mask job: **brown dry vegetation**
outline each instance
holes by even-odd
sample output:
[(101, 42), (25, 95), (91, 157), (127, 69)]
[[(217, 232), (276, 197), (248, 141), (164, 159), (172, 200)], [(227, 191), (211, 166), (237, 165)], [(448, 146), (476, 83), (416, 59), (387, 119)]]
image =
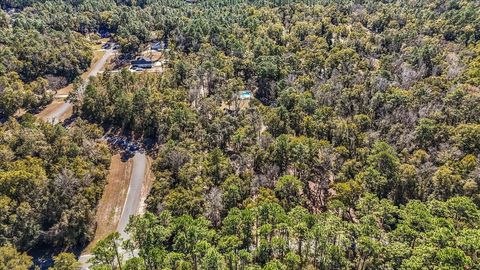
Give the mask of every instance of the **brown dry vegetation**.
[(153, 159), (149, 156), (148, 155), (148, 160), (145, 178), (144, 177), (144, 182), (142, 187), (141, 204), (139, 211), (139, 213), (144, 213), (146, 206), (145, 202), (147, 197), (148, 196), (154, 181), (154, 174), (152, 170), (152, 165)]
[(104, 192), (97, 208), (95, 221), (96, 223), (96, 230), (94, 238), (84, 251), (87, 252), (94, 247), (97, 242), (105, 237), (110, 233), (115, 231), (119, 220), (126, 197), (128, 189), (132, 167), (132, 159), (125, 162), (121, 160), (121, 155), (117, 154), (112, 156), (111, 163)]
[[(116, 230), (128, 192), (131, 176), (133, 159), (129, 159), (127, 162), (122, 161), (120, 153), (112, 156), (111, 163), (104, 192), (97, 208), (95, 221), (96, 223), (96, 230), (94, 238), (84, 251), (84, 253), (90, 252), (97, 242)], [(149, 193), (154, 179), (154, 175), (151, 169), (152, 159), (148, 157), (147, 169), (142, 188), (142, 203), (138, 213), (143, 213), (145, 209), (145, 205), (144, 202)]]

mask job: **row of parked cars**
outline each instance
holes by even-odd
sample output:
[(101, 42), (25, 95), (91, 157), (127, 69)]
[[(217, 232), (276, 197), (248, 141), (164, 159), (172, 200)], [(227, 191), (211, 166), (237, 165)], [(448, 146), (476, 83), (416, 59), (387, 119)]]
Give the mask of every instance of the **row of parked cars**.
[(145, 150), (142, 146), (137, 143), (133, 142), (128, 139), (124, 137), (112, 135), (106, 135), (105, 138), (107, 142), (111, 145), (132, 155), (136, 153), (137, 152), (143, 153), (146, 151)]

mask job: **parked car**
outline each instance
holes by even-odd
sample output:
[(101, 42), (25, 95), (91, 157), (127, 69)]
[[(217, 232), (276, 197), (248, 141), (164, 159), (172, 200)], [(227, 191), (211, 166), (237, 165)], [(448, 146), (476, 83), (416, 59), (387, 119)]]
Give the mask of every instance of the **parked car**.
[(128, 149), (129, 151), (134, 152), (138, 150), (140, 148), (138, 146), (133, 144), (134, 145), (130, 145)]
[(136, 71), (143, 71), (144, 69), (140, 67), (132, 67), (131, 70)]

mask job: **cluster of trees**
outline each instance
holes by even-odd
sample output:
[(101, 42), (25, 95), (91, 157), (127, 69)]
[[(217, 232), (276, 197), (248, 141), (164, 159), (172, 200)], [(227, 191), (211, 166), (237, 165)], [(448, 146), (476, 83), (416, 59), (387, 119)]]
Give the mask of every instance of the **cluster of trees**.
[[(358, 269), (420, 269), (433, 265), (446, 269), (475, 268), (478, 264), (478, 214), (480, 202), (480, 105), (478, 61), (480, 57), (480, 6), (476, 1), (326, 1), (309, 5), (301, 3), (291, 4), (213, 1), (185, 4), (173, 1), (157, 1), (132, 8), (128, 25), (135, 25), (135, 16), (142, 16), (150, 35), (140, 37), (124, 29), (115, 38), (126, 43), (166, 37), (170, 42), (170, 51), (165, 54), (168, 64), (162, 74), (132, 74), (126, 71), (105, 75), (91, 81), (77, 107), (81, 117), (152, 139), (159, 145), (154, 166), (156, 179), (146, 203), (151, 214), (131, 220), (131, 238), (123, 249), (140, 251), (136, 257), (129, 260), (121, 269), (305, 269), (353, 268)], [(133, 257), (118, 251), (119, 235), (112, 235), (98, 245), (94, 262), (99, 269), (118, 268), (124, 259)], [(255, 98), (249, 101), (241, 100), (238, 93), (244, 90), (253, 91)], [(459, 219), (464, 205), (471, 213)]]
[[(471, 0), (323, 1), (200, 1), (192, 5), (182, 0), (136, 1), (110, 0), (50, 1), (0, 1), (0, 6), (24, 9), (11, 15), (0, 10), (0, 116), (12, 115), (18, 108), (35, 108), (50, 101), (46, 90), (52, 78), (60, 76), (71, 82), (88, 64), (91, 57), (84, 34), (111, 32), (125, 54), (135, 55), (151, 41), (168, 39), (169, 51), (163, 54), (167, 62), (162, 74), (108, 73), (91, 80), (82, 95), (74, 97), (76, 113), (84, 119), (150, 139), (156, 143), (154, 171), (156, 179), (147, 202), (149, 214), (131, 220), (130, 239), (121, 250), (116, 233), (98, 244), (93, 261), (98, 269), (170, 269), (307, 269), (357, 268), (420, 269), (435, 265), (442, 269), (478, 268), (480, 184), (480, 2)], [(81, 135), (94, 128), (80, 121), (81, 128), (64, 129), (27, 121), (20, 124), (6, 123), (2, 136), (12, 140), (11, 130), (20, 130), (15, 140), (2, 150), (0, 185), (24, 183), (40, 192), (27, 196), (18, 188), (4, 188), (6, 217), (1, 245), (9, 243), (22, 250), (42, 241), (67, 246), (87, 241), (92, 210), (101, 190), (107, 154), (105, 147), (94, 147), (98, 132)], [(58, 182), (74, 182), (76, 200), (65, 201)], [(255, 97), (251, 100), (240, 100), (239, 91), (250, 90)], [(123, 265), (122, 257), (131, 259)]]
[[(32, 268), (32, 258), (25, 253), (18, 252), (15, 248), (8, 246), (0, 247), (0, 269), (19, 270), (24, 270)], [(54, 266), (48, 269), (55, 270), (70, 270), (77, 269), (80, 265), (77, 260), (75, 256), (71, 253), (60, 253), (53, 258), (54, 262)]]
[[(132, 238), (123, 243), (125, 253), (120, 251), (120, 240), (118, 232), (99, 242), (94, 251), (93, 269), (192, 269), (263, 269), (268, 270), (299, 269), (432, 269), (479, 269), (478, 251), (480, 247), (479, 208), (467, 197), (455, 197), (444, 202), (435, 200), (425, 203), (414, 200), (399, 208), (387, 200), (381, 200), (368, 193), (358, 202), (356, 215), (346, 219), (342, 207), (333, 201), (328, 211), (316, 215), (299, 206), (287, 210), (278, 204), (278, 196), (267, 192), (261, 194), (244, 209), (232, 208), (224, 219), (221, 226), (213, 226), (209, 220), (202, 216), (195, 218), (188, 215), (177, 216), (166, 210), (157, 215), (149, 213), (131, 219), (128, 229)], [(132, 258), (133, 251), (138, 255)]]
[[(86, 119), (124, 129), (136, 131), (140, 135), (151, 138), (155, 138), (157, 142), (163, 142), (175, 134), (179, 136), (187, 136), (184, 134), (191, 134), (194, 130), (196, 114), (190, 107), (187, 98), (189, 93), (183, 88), (171, 88), (163, 79), (154, 75), (141, 78), (126, 70), (116, 74), (106, 74), (92, 80), (86, 88), (83, 94), (83, 98), (76, 98), (80, 116)], [(188, 129), (191, 132), (183, 132)]]
[[(230, 183), (248, 188), (240, 193), (237, 205), (247, 199), (255, 196), (261, 187), (272, 189), (283, 175), (293, 175), (298, 178), (304, 205), (314, 211), (325, 210), (329, 197), (336, 197), (353, 210), (358, 199), (366, 191), (389, 199), (397, 205), (416, 199), (424, 201), (435, 199), (445, 200), (455, 196), (467, 196), (479, 204), (479, 162), (480, 101), (478, 91), (479, 28), (477, 3), (472, 1), (398, 4), (366, 1), (359, 3), (326, 3), (310, 6), (301, 3), (273, 6), (242, 3), (227, 5), (219, 1), (211, 4), (150, 3), (142, 8), (134, 7), (136, 12), (147, 13), (160, 5), (160, 10), (171, 10), (154, 16), (165, 16), (152, 22), (165, 22), (150, 31), (161, 31), (172, 41), (171, 50), (166, 56), (170, 62), (162, 75), (138, 75), (127, 73), (108, 74), (90, 82), (82, 102), (77, 105), (82, 117), (151, 138), (161, 145), (157, 160), (157, 180), (149, 200), (150, 211), (166, 208), (176, 214), (200, 215), (208, 212), (210, 196), (225, 197)], [(253, 91), (256, 99), (249, 102), (239, 100), (238, 92), (246, 89)], [(181, 18), (182, 23), (166, 24), (172, 18)], [(455, 34), (445, 33), (448, 24)], [(211, 16), (215, 11), (221, 16)]]
[(22, 108), (28, 111), (34, 111), (52, 101), (52, 92), (70, 83), (88, 67), (92, 58), (91, 44), (84, 36), (67, 28), (53, 26), (50, 20), (55, 20), (52, 15), (61, 14), (68, 11), (59, 12), (58, 5), (53, 3), (43, 4), (38, 3), (33, 7), (25, 9), (23, 12), (10, 14), (0, 8), (0, 119), (6, 118), (13, 115), (18, 109)]
[(12, 119), (0, 126), (0, 246), (10, 246), (23, 251), (43, 245), (66, 248), (87, 244), (94, 232), (93, 218), (96, 205), (101, 196), (110, 160), (110, 153), (106, 145), (98, 141), (104, 133), (97, 126), (80, 121), (67, 130), (59, 125), (55, 126), (39, 121), (27, 114), (18, 122)]

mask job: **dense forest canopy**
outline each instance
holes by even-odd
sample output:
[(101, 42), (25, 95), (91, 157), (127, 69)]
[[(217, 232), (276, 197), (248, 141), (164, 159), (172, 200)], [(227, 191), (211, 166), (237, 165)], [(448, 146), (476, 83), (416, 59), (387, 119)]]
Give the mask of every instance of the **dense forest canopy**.
[[(27, 8), (21, 12), (0, 10), (0, 118), (12, 116), (18, 109), (22, 108), (33, 112), (52, 101), (51, 92), (65, 86), (83, 72), (89, 65), (92, 55), (88, 42), (83, 35), (70, 28), (65, 28), (60, 20), (55, 15), (64, 16), (70, 12), (67, 7), (59, 12), (59, 2), (39, 4)], [(21, 5), (27, 3), (2, 3), (2, 5)]]
[[(0, 1), (0, 105), (0, 115), (10, 117), (20, 108), (35, 109), (49, 102), (47, 92), (53, 77), (72, 82), (89, 64), (94, 33), (112, 33), (111, 39), (120, 45), (122, 54), (131, 58), (141, 54), (152, 42), (165, 41), (169, 48), (163, 52), (165, 65), (161, 73), (134, 73), (126, 69), (100, 74), (72, 97), (79, 120), (69, 129), (42, 123), (27, 116), (18, 121), (12, 118), (0, 128), (0, 210), (6, 213), (0, 225), (0, 241), (6, 252), (25, 260), (21, 252), (42, 243), (68, 248), (86, 242), (91, 238), (92, 216), (103, 186), (110, 151), (100, 142), (101, 126), (154, 142), (154, 183), (147, 201), (147, 214), (133, 218), (129, 226), (130, 239), (119, 249), (119, 234), (113, 234), (97, 244), (92, 262), (95, 269), (480, 269), (480, 2), (472, 0), (398, 1), (228, 1), (222, 0), (187, 2), (179, 0), (97, 1), (9, 1)], [(61, 253), (57, 260), (66, 265), (75, 263), (69, 255)], [(65, 203), (65, 192), (70, 191), (76, 199)], [(58, 179), (65, 179), (67, 188), (58, 190)], [(254, 97), (245, 100), (238, 93), (249, 91)], [(28, 184), (27, 194), (13, 186)], [(132, 251), (129, 257), (118, 250)]]
[(110, 154), (107, 147), (96, 142), (101, 135), (100, 129), (87, 123), (79, 122), (73, 127), (67, 130), (59, 125), (54, 126), (40, 122), (27, 116), (19, 124), (14, 120), (3, 124), (0, 129), (0, 210), (1, 214), (0, 241), (1, 245), (10, 244), (20, 249), (25, 250), (43, 244), (48, 244), (56, 246), (72, 247), (78, 244), (86, 244), (93, 231), (92, 223), (94, 214), (94, 208), (101, 195), (103, 187)]

